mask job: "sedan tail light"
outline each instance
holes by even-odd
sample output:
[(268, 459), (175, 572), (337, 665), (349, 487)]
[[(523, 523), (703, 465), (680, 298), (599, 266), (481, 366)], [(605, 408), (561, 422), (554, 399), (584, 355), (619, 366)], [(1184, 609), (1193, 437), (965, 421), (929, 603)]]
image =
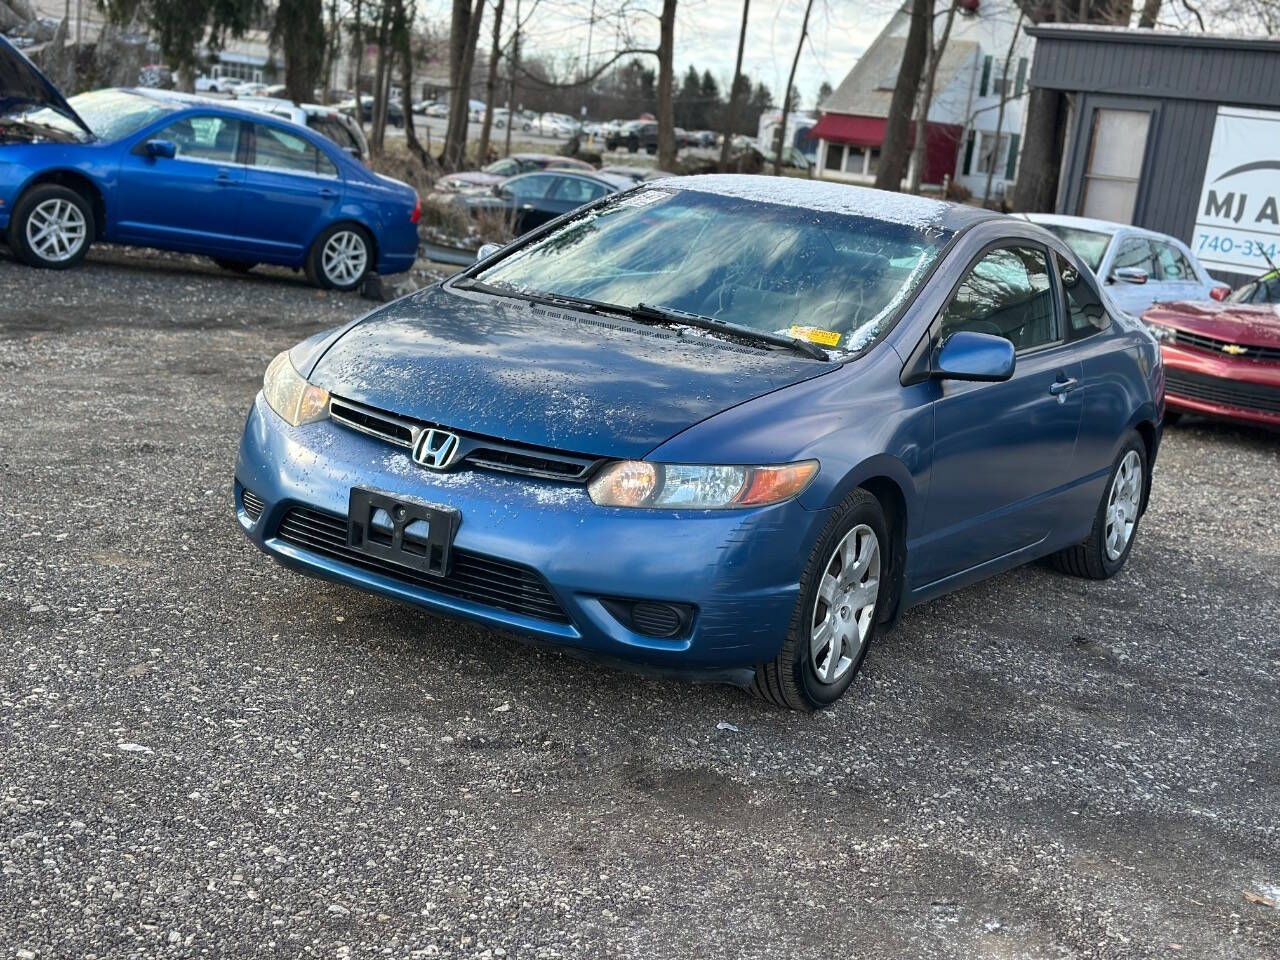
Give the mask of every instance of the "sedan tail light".
[(419, 221), (421, 216), (421, 200), (420, 196), (416, 196), (415, 201), (415, 205), (410, 216), (410, 222), (416, 225)]
[(1214, 301), (1225, 301), (1231, 292), (1231, 287), (1219, 285), (1211, 288), (1210, 295)]

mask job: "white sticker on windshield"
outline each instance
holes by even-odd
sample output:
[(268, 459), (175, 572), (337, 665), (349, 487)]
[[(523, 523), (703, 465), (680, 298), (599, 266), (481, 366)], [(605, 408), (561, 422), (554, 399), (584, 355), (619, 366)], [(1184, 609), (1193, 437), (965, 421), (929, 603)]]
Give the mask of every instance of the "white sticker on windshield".
[(645, 190), (626, 196), (617, 202), (617, 206), (630, 207), (643, 207), (666, 198), (670, 195), (664, 191), (654, 190)]

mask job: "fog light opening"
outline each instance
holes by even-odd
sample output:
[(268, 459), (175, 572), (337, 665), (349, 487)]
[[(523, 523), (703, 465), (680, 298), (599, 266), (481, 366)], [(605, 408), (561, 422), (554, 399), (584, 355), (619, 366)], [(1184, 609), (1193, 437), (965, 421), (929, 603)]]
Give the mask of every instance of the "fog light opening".
[(618, 622), (634, 633), (659, 639), (669, 639), (685, 635), (693, 619), (694, 608), (689, 605), (662, 601), (638, 600), (619, 598), (601, 598), (600, 602)]

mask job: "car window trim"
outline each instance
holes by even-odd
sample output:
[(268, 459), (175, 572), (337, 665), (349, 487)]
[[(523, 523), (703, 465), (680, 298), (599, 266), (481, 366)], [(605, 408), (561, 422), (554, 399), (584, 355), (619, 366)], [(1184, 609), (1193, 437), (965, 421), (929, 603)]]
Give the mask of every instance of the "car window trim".
[(275, 174), (281, 174), (315, 178), (327, 181), (342, 181), (341, 168), (318, 143), (291, 130), (281, 130), (285, 134), (294, 136), (309, 144), (335, 168), (337, 174), (328, 174), (268, 166), (249, 161), (256, 161), (257, 147), (256, 127), (261, 126), (272, 128), (271, 124), (260, 123), (256, 120), (248, 121), (249, 135), (252, 143), (244, 164), (248, 169), (261, 170)]
[(188, 119), (218, 119), (237, 122), (240, 126), (236, 149), (234, 153), (235, 160), (226, 161), (175, 153), (174, 157), (165, 159), (172, 161), (203, 164), (222, 167), (245, 166), (241, 160), (246, 140), (250, 134), (246, 129), (251, 130), (252, 124), (239, 117), (213, 113), (200, 113), (196, 112), (170, 118), (164, 123), (147, 133), (142, 133), (128, 153), (135, 156), (147, 156), (146, 143), (151, 140), (159, 139), (166, 129), (181, 120)]

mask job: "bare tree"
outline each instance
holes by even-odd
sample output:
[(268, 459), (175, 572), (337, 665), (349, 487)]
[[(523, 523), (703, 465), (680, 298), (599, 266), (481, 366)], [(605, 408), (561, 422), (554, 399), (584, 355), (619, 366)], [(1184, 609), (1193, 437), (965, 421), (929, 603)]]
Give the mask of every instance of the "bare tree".
[(1144, 0), (1141, 10), (1138, 25), (1139, 28), (1153, 28), (1156, 24), (1157, 19), (1161, 5), (1161, 0)]
[(353, 43), (355, 56), (354, 65), (354, 92), (356, 108), (355, 112), (356, 122), (363, 133), (364, 127), (361, 76), (363, 65), (364, 43), (362, 18), (363, 14), (363, 5), (362, 0), (355, 0), (353, 32)]
[(658, 75), (658, 125), (657, 164), (660, 169), (669, 170), (674, 169), (677, 151), (674, 130), (673, 79), (674, 40), (674, 26), (677, 0), (664, 0), (660, 20), (660, 36), (657, 54), (659, 66)]
[[(497, 0), (495, 10), (491, 47), (486, 84), (486, 104), (478, 150), (478, 159), (481, 164), (487, 162), (490, 140), (501, 50), (501, 28), (505, 4), (505, 0)], [(509, 112), (507, 123), (508, 130), (514, 118)]]
[(484, 8), (484, 0), (476, 0), (473, 11), (469, 0), (454, 0), (450, 34), (450, 106), (441, 163), (446, 170), (457, 170), (465, 160), (472, 69)]
[(943, 32), (936, 45), (932, 41), (932, 16), (930, 20), (930, 38), (928, 46), (924, 83), (916, 113), (915, 134), (909, 165), (909, 193), (919, 193), (927, 156), (928, 116), (933, 100), (937, 73), (940, 61), (945, 52), (958, 4), (953, 2), (947, 10)]
[(774, 175), (780, 175), (784, 150), (787, 144), (786, 131), (790, 112), (799, 106), (794, 102), (794, 79), (804, 42), (807, 34), (810, 15), (813, 5), (813, 0), (807, 0), (800, 33), (793, 58), (784, 95), (777, 146), (773, 166)]
[(750, 0), (743, 0), (743, 8), (735, 66), (728, 104), (726, 108), (721, 149), (719, 163), (721, 168), (727, 167), (730, 155), (741, 91), (742, 65), (748, 21)]
[(910, 123), (929, 44), (929, 27), (932, 15), (932, 0), (911, 0), (911, 20), (902, 60), (891, 99), (879, 164), (874, 185), (878, 188), (896, 191), (900, 189), (908, 158)]
[(280, 45), (283, 55), (287, 96), (296, 103), (311, 101), (314, 97), (313, 91), (324, 68), (324, 55), (327, 43), (325, 33), (322, 0), (279, 0), (270, 36), (272, 43)]

